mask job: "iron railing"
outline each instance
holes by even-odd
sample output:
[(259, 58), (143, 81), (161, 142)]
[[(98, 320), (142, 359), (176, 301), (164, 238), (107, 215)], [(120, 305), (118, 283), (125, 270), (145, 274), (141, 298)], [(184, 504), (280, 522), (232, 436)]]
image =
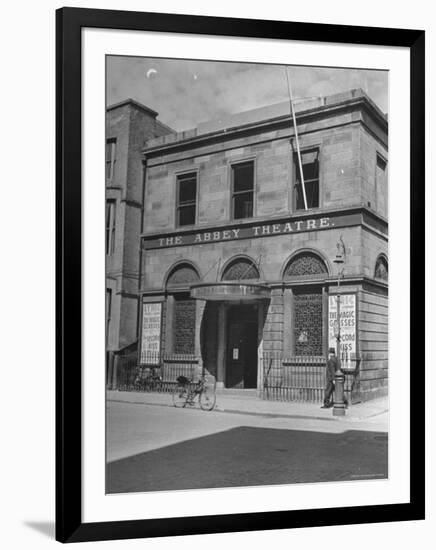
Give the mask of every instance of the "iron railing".
[(199, 357), (189, 354), (169, 354), (147, 353), (146, 356), (142, 355), (142, 364), (138, 364), (138, 354), (125, 355), (118, 357), (116, 371), (116, 387), (112, 388), (121, 391), (142, 391), (171, 392), (177, 382), (178, 376), (183, 376), (194, 379), (198, 373), (199, 367)]
[(115, 357), (115, 382), (111, 389), (117, 389), (121, 391), (129, 391), (133, 390), (138, 374), (138, 358), (137, 353), (121, 355)]
[[(326, 382), (326, 358), (322, 356), (302, 356), (282, 357), (281, 353), (268, 352), (263, 354), (260, 360), (260, 364), (262, 379), (261, 397), (268, 400), (289, 401), (319, 402), (323, 401)], [(344, 370), (345, 376), (345, 397), (349, 403), (358, 401), (359, 392), (358, 361), (355, 357), (348, 359), (347, 363), (343, 363), (348, 367)]]
[[(263, 354), (259, 360), (259, 368), (261, 369), (260, 394), (263, 399), (283, 401), (322, 402), (324, 397), (326, 366), (326, 360), (324, 356), (301, 356), (283, 357), (280, 352), (269, 352)], [(156, 354), (150, 353), (142, 357), (143, 364), (138, 364), (138, 357), (136, 353), (115, 356), (114, 381), (111, 388), (123, 391), (138, 391), (171, 392), (176, 384), (179, 376), (195, 379), (201, 374), (199, 357), (191, 354)], [(345, 396), (350, 404), (359, 401), (359, 362), (357, 358), (352, 357), (342, 363), (345, 374)]]

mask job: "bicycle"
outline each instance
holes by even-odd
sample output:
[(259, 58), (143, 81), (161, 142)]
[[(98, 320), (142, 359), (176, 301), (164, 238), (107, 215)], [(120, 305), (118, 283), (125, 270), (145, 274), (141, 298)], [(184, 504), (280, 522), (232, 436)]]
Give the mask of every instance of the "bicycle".
[(208, 382), (205, 376), (202, 376), (198, 382), (194, 382), (190, 379), (184, 376), (179, 376), (177, 379), (177, 384), (173, 391), (173, 405), (178, 408), (185, 407), (188, 405), (193, 406), (197, 395), (201, 410), (209, 411), (213, 409), (216, 402), (215, 383), (212, 384)]
[(157, 368), (152, 368), (146, 375), (143, 368), (139, 368), (137, 375), (134, 382), (134, 387), (135, 391), (141, 391), (148, 392), (159, 391), (162, 386), (162, 377), (157, 374)]

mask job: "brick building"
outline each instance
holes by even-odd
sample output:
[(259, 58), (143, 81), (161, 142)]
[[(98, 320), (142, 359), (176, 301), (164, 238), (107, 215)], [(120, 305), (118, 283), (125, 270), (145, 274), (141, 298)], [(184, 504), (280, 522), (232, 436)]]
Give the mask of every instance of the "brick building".
[[(173, 379), (180, 364), (212, 374), (220, 387), (255, 389), (264, 396), (266, 387), (282, 398), (302, 399), (321, 396), (325, 359), (328, 347), (335, 344), (336, 301), (338, 269), (333, 260), (339, 253), (345, 260), (340, 286), (341, 302), (341, 353), (344, 364), (359, 382), (360, 396), (365, 399), (387, 392), (388, 352), (388, 242), (387, 118), (362, 90), (352, 90), (346, 93), (300, 102), (295, 105), (304, 182), (302, 186), (289, 104), (279, 104), (199, 125), (195, 130), (149, 138), (143, 148), (144, 192), (132, 198), (135, 223), (130, 238), (140, 244), (140, 257), (132, 252), (131, 265), (118, 285), (126, 295), (139, 296), (138, 355), (141, 365), (158, 364), (165, 379)], [(126, 323), (119, 337), (125, 343), (133, 335), (136, 318), (125, 301)]]

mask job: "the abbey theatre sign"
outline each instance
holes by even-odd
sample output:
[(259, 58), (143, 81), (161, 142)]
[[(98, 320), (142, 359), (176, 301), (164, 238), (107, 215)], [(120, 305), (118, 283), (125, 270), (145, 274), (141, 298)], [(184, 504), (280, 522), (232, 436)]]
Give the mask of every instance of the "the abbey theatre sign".
[(339, 216), (329, 217), (317, 217), (293, 220), (289, 219), (270, 223), (235, 225), (213, 229), (207, 229), (200, 231), (192, 229), (159, 236), (143, 236), (143, 246), (147, 249), (165, 248), (179, 246), (185, 246), (242, 239), (246, 239), (257, 238), (302, 232), (321, 230), (337, 227), (341, 227), (355, 225), (361, 222), (361, 215), (357, 213)]

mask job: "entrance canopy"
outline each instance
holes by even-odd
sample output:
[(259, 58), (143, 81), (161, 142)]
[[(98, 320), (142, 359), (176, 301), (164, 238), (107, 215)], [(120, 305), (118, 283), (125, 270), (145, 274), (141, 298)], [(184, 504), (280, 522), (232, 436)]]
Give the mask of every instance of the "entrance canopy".
[(253, 283), (223, 282), (205, 283), (191, 285), (191, 297), (209, 301), (253, 301), (262, 300), (270, 298), (270, 289), (264, 285)]

